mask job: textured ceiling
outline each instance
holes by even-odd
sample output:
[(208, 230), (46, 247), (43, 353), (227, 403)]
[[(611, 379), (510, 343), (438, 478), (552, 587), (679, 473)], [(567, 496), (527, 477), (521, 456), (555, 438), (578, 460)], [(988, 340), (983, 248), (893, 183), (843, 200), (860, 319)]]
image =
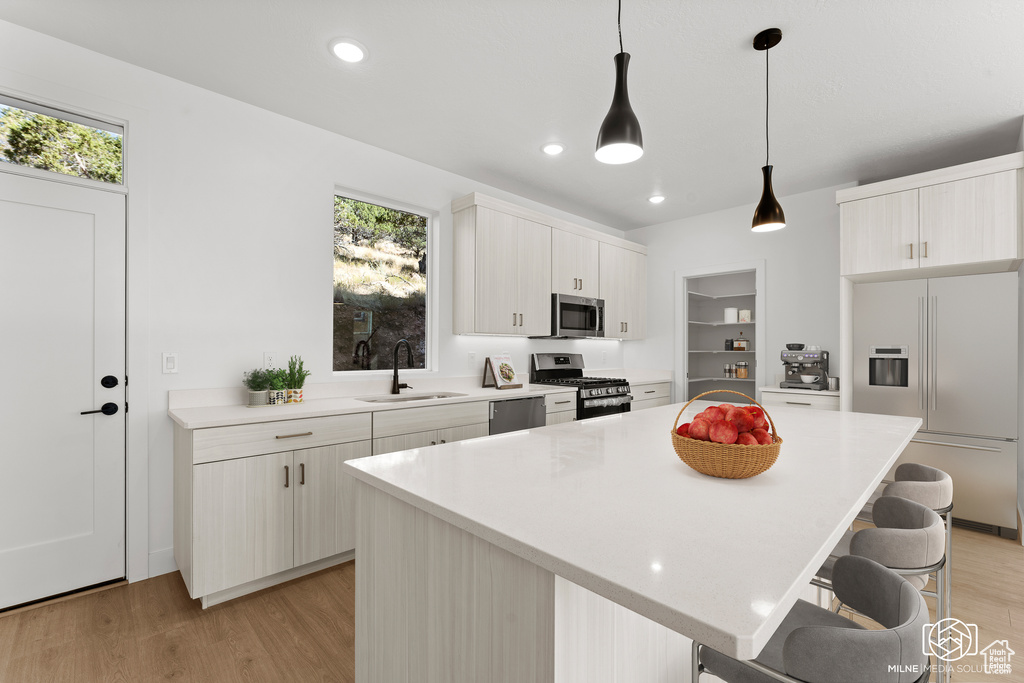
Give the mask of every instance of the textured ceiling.
[[(623, 0), (624, 49), (631, 53), (629, 93), (644, 134), (645, 157), (628, 166), (603, 166), (592, 157), (597, 131), (610, 103), (617, 40), (615, 0), (383, 0), (354, 2), (309, 0), (0, 0), (0, 18), (621, 229), (629, 229), (757, 201), (764, 154), (764, 54), (751, 49), (752, 36), (765, 27), (780, 26), (784, 41), (771, 51), (771, 149), (776, 193), (782, 196), (851, 181), (870, 182), (1015, 151), (1024, 112), (1024, 3), (1020, 0), (674, 0)], [(345, 34), (367, 45), (371, 57), (361, 65), (345, 66), (328, 55), (328, 42)], [(553, 139), (566, 144), (566, 153), (554, 159), (541, 154), (540, 145)], [(659, 207), (645, 201), (654, 192), (668, 197)]]

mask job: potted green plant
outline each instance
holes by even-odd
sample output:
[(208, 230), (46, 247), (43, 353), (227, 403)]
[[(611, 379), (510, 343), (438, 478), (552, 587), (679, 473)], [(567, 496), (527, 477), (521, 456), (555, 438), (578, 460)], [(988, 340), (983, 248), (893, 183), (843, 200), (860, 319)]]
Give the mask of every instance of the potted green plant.
[(305, 380), (311, 373), (311, 371), (305, 370), (301, 356), (292, 356), (289, 360), (286, 373), (287, 399), (287, 403), (303, 403), (303, 388)]
[(248, 406), (263, 406), (268, 404), (268, 398), (269, 378), (266, 370), (260, 369), (255, 369), (244, 374), (243, 383), (248, 390)]
[(273, 405), (278, 405), (286, 403), (287, 399), (286, 385), (287, 371), (281, 368), (274, 368), (267, 370), (269, 384), (268, 397), (268, 404)]

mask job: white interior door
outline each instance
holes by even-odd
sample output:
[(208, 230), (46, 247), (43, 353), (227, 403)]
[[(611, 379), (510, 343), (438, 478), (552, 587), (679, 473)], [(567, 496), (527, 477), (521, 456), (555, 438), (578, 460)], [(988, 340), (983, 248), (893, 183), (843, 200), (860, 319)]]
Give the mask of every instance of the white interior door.
[[(0, 609), (125, 576), (125, 197), (120, 194), (0, 173), (0, 322), (0, 357), (4, 362), (4, 388), (0, 393), (0, 482)], [(83, 412), (101, 409), (106, 403), (113, 414)], [(107, 375), (116, 380), (116, 386), (103, 386)]]

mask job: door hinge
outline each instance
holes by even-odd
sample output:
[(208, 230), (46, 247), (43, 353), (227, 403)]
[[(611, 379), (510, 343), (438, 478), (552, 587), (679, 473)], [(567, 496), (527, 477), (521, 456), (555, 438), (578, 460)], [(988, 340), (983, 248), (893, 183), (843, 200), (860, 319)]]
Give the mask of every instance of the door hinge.
[(126, 374), (124, 382), (126, 388), (128, 385), (128, 377)]
[(126, 402), (125, 405), (125, 414), (129, 413), (128, 412), (128, 402)]

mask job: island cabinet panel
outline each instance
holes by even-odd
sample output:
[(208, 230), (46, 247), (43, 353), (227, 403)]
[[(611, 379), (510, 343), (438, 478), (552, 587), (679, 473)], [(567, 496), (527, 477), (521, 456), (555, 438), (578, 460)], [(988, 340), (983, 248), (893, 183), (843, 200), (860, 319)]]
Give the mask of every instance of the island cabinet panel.
[(840, 209), (841, 276), (917, 268), (919, 264), (921, 253), (918, 242), (919, 231), (918, 202), (919, 191), (915, 189), (842, 203)]
[(351, 481), (342, 471), (341, 464), (346, 460), (369, 456), (371, 452), (369, 440), (320, 448), (298, 450), (294, 454), (295, 473), (294, 516), (294, 562), (296, 566), (309, 563), (354, 549), (354, 505)]
[[(362, 483), (357, 481), (357, 543), (360, 565), (371, 568), (357, 576), (356, 601), (356, 680), (367, 683), (441, 683), (449, 681), (487, 681), (491, 683), (554, 683), (555, 652), (554, 647), (554, 575), (490, 543)], [(423, 588), (410, 595), (410, 582)]]
[(274, 454), (203, 464), (194, 467), (193, 550), (193, 597), (202, 596), (288, 569), (293, 566), (293, 551), (292, 452)]
[(371, 417), (369, 413), (289, 420), (281, 420), (261, 423), (208, 428), (193, 430), (192, 454), (194, 464), (281, 451), (369, 439), (371, 434)]
[(1018, 172), (1012, 170), (920, 188), (920, 214), (921, 266), (934, 266), (1013, 259), (1020, 258), (1020, 235), (1018, 213)]
[(585, 236), (559, 229), (552, 229), (551, 234), (552, 251), (551, 256), (552, 288), (557, 293), (585, 297), (597, 298), (599, 294), (599, 242)]

